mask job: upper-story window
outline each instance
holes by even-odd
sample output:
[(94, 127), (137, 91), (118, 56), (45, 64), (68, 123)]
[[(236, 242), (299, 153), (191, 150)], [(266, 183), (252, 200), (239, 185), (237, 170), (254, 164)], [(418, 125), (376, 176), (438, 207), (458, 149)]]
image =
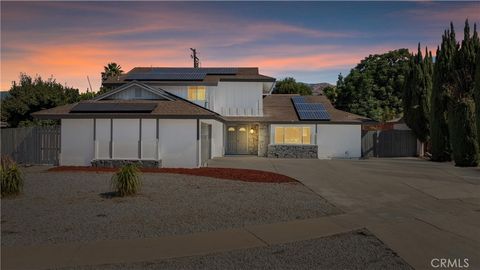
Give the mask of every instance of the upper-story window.
[(189, 86), (188, 89), (188, 100), (197, 101), (205, 101), (206, 99), (206, 87), (204, 86)]

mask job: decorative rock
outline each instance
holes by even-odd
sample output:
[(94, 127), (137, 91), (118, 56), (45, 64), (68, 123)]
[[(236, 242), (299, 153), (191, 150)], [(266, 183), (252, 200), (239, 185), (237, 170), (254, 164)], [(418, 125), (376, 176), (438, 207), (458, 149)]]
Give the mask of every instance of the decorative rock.
[(268, 145), (267, 157), (272, 158), (309, 158), (314, 159), (318, 158), (318, 145)]
[(92, 160), (90, 164), (94, 167), (101, 167), (118, 168), (128, 164), (135, 164), (139, 166), (139, 167), (152, 168), (157, 168), (161, 167), (161, 160), (124, 160), (116, 159), (112, 160), (108, 159), (99, 159), (95, 160)]
[(259, 124), (258, 135), (258, 156), (262, 157), (266, 157), (267, 155), (267, 151), (269, 140), (269, 132), (268, 125), (264, 124)]

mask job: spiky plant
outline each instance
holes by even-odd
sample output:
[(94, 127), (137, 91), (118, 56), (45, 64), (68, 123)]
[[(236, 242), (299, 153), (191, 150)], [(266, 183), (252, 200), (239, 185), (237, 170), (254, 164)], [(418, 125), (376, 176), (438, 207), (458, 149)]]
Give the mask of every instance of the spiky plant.
[(120, 197), (126, 196), (135, 195), (140, 188), (141, 184), (140, 173), (137, 166), (134, 164), (128, 164), (121, 167), (119, 171), (115, 173), (112, 177), (112, 187), (117, 193)]
[(20, 170), (17, 165), (10, 157), (6, 156), (2, 156), (1, 161), (0, 169), (1, 181), (1, 197), (12, 195), (17, 195), (21, 193), (23, 189), (23, 177)]

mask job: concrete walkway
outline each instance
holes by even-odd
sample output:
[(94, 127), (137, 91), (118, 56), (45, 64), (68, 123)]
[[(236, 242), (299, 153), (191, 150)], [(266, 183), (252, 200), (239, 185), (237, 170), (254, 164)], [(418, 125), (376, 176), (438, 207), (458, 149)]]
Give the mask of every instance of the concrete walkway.
[(262, 247), (270, 245), (292, 242), (322, 237), (350, 231), (361, 228), (353, 223), (348, 224), (340, 220), (335, 220), (328, 217), (316, 218), (318, 219), (299, 220), (291, 222), (251, 226), (243, 228), (191, 234), (187, 235), (140, 239), (124, 240), (110, 240), (82, 243), (26, 247), (2, 247), (2, 269), (47, 269), (77, 266), (143, 262), (174, 258), (201, 255), (249, 248)]
[(250, 157), (228, 157), (210, 161), (209, 167), (228, 167), (266, 170), (285, 174), (299, 180), (314, 191), (344, 211), (344, 215), (329, 217), (330, 221), (348, 226), (366, 227), (416, 269), (432, 269), (430, 264), (432, 259), (437, 258), (468, 260), (471, 269), (480, 269), (480, 168), (457, 168), (450, 164), (430, 162), (416, 159), (328, 160), (269, 159)]

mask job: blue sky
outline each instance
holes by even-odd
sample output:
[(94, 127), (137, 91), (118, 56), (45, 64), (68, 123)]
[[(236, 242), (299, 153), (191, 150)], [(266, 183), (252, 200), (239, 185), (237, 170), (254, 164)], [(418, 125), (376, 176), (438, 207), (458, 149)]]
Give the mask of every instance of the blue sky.
[(400, 48), (415, 49), (419, 41), (433, 49), (439, 44), (443, 30), (453, 21), (459, 34), (462, 30), (464, 21), (467, 17), (472, 22), (480, 22), (480, 2), (6, 2), (2, 1), (1, 50), (1, 90), (8, 90), (12, 81), (17, 79), (20, 72), (47, 77), (54, 76), (58, 81), (85, 91), (88, 87), (87, 76), (91, 79), (94, 90), (100, 86), (100, 73), (107, 62), (118, 62), (126, 72), (136, 66), (191, 66), (188, 47), (198, 48), (202, 66), (258, 66), (263, 74), (280, 78), (292, 76), (303, 82), (335, 82), (339, 72), (345, 74), (362, 59), (370, 54), (381, 53)]

